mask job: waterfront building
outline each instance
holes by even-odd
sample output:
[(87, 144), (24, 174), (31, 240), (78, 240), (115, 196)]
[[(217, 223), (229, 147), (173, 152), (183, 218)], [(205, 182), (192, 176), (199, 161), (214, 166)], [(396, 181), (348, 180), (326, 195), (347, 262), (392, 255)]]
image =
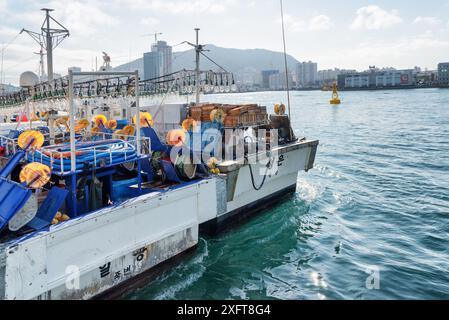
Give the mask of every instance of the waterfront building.
[(168, 45), (166, 41), (159, 41), (151, 46), (151, 52), (144, 53), (144, 80), (160, 77), (172, 73), (172, 69), (173, 57), (172, 47)]
[(270, 76), (275, 75), (280, 73), (280, 71), (278, 70), (264, 70), (261, 72), (262, 78), (262, 80), (261, 85), (263, 89), (269, 89), (270, 87)]
[[(269, 89), (272, 90), (286, 90), (287, 88), (287, 79), (286, 74), (287, 73), (283, 72), (282, 73), (278, 73), (270, 75), (269, 80)], [(291, 73), (288, 74), (289, 89), (293, 89), (293, 77)]]
[(296, 71), (296, 77), (297, 87), (299, 88), (310, 87), (314, 86), (317, 80), (318, 76), (318, 64), (311, 61), (307, 62), (301, 62), (297, 64)]
[(440, 85), (449, 85), (449, 62), (445, 63), (440, 63), (438, 66), (438, 80)]
[(379, 69), (373, 66), (368, 70), (363, 72), (359, 72), (347, 74), (342, 74), (338, 76), (338, 84), (340, 88), (352, 89), (357, 88), (380, 88), (399, 87), (412, 86), (416, 84), (415, 69), (399, 70), (389, 68)]
[(335, 69), (322, 70), (318, 71), (317, 76), (317, 80), (319, 83), (321, 85), (333, 83), (335, 81), (337, 81), (339, 75), (344, 74), (350, 74), (358, 72), (355, 70), (347, 70), (335, 68)]

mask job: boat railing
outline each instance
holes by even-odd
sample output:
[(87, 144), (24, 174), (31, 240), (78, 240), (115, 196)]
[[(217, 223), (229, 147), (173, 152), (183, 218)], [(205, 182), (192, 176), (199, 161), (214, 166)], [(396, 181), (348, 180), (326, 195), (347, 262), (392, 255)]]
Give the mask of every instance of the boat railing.
[[(137, 138), (134, 136), (127, 136), (121, 135), (120, 139), (112, 137), (111, 133), (95, 133), (94, 136), (84, 136), (80, 142), (93, 142), (92, 146), (84, 147), (76, 150), (77, 157), (88, 154), (91, 157), (88, 162), (92, 169), (100, 169), (106, 167), (138, 161), (137, 152), (129, 154), (131, 150), (137, 151)], [(37, 162), (48, 165), (50, 163), (53, 174), (61, 176), (66, 176), (72, 173), (70, 168), (65, 165), (70, 162), (71, 155), (69, 151), (61, 151), (62, 145), (60, 149), (50, 145), (40, 148), (38, 152), (29, 152), (26, 157), (28, 162)], [(141, 147), (140, 157), (147, 157), (151, 152), (151, 140), (147, 137), (142, 137), (140, 145)], [(123, 148), (117, 148), (120, 144)], [(100, 156), (104, 161), (100, 162)], [(116, 162), (117, 157), (121, 160)], [(54, 166), (57, 162), (58, 166)], [(101, 143), (98, 145), (95, 143)]]

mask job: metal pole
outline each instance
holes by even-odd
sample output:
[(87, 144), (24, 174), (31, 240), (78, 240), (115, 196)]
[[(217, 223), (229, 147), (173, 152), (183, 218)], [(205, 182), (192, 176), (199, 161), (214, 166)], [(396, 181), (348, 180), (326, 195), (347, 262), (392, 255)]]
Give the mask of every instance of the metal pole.
[(136, 135), (137, 143), (136, 141), (137, 152), (137, 156), (139, 157), (141, 153), (141, 135), (140, 114), (140, 107), (139, 86), (139, 73), (136, 69), (135, 74), (135, 88), (136, 108)]
[(70, 141), (71, 161), (71, 172), (74, 173), (76, 172), (76, 161), (75, 128), (75, 109), (73, 97), (73, 74), (72, 70), (69, 70), (68, 75), (69, 81), (68, 86), (69, 84), (68, 93), (69, 110), (70, 122)]
[(46, 28), (47, 26), (46, 35), (46, 41), (47, 61), (48, 82), (51, 82), (53, 79), (53, 54), (52, 49), (53, 51), (52, 36), (50, 30), (50, 15), (49, 10), (45, 10), (46, 12), (46, 23), (47, 21)]
[(196, 104), (199, 104), (200, 102), (200, 56), (199, 37), (199, 33), (200, 29), (199, 28), (195, 28), (196, 34), (196, 45), (195, 49), (196, 51), (196, 67), (195, 71), (196, 85)]
[(0, 80), (1, 90), (1, 94), (4, 94), (5, 93), (3, 80), (4, 76), (3, 70), (4, 64), (4, 56), (5, 46), (6, 45), (2, 44), (1, 53), (1, 65)]
[(289, 86), (288, 67), (287, 56), (286, 43), (285, 34), (284, 19), (283, 4), (283, 0), (280, 0), (281, 13), (282, 29), (283, 38), (284, 54), (285, 66), (286, 82), (287, 90), (288, 108), (288, 112), (290, 120), (291, 120), (291, 112), (290, 93)]

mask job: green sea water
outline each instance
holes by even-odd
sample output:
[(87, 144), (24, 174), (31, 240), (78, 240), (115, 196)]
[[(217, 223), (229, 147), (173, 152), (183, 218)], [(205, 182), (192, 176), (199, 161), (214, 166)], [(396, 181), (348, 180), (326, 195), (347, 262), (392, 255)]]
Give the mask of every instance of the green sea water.
[[(343, 103), (339, 106), (329, 106), (330, 92), (292, 92), (292, 111), (293, 125), (297, 136), (321, 140), (314, 169), (307, 173), (298, 173), (297, 194), (234, 229), (214, 237), (201, 237), (198, 248), (195, 253), (142, 288), (129, 294), (127, 299), (449, 299), (449, 90), (424, 89), (416, 90), (345, 92), (341, 94)], [(266, 92), (264, 93), (230, 94), (208, 96), (205, 100), (227, 103), (261, 103), (271, 109), (274, 103), (287, 101), (284, 92)]]

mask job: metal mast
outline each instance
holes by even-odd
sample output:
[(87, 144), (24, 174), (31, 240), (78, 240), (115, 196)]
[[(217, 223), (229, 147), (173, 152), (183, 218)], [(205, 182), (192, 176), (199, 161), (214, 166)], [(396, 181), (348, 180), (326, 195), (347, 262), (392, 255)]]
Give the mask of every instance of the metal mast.
[(199, 45), (199, 33), (200, 29), (199, 28), (195, 28), (196, 36), (196, 46), (195, 44), (196, 58), (195, 79), (196, 87), (196, 104), (200, 104), (200, 55), (204, 47)]
[(202, 52), (206, 51), (208, 51), (204, 49), (205, 45), (203, 45), (199, 44), (199, 33), (200, 29), (199, 28), (195, 28), (196, 36), (196, 44), (193, 44), (187, 41), (182, 42), (194, 47), (196, 54), (196, 61), (195, 74), (196, 94), (196, 104), (200, 104), (200, 95), (201, 91), (200, 82), (200, 55), (205, 53)]
[[(58, 47), (61, 42), (70, 35), (69, 31), (60, 23), (50, 16), (50, 12), (55, 10), (45, 8), (41, 11), (45, 11), (45, 19), (42, 25), (41, 29), (41, 33), (36, 32), (24, 29), (20, 33), (26, 32), (29, 36), (39, 44), (41, 52), (41, 60), (43, 56), (43, 50), (45, 47), (47, 58), (47, 73), (49, 82), (53, 80), (53, 50)], [(56, 24), (56, 28), (51, 28), (51, 20)], [(41, 71), (43, 68), (43, 62), (41, 65)]]
[(291, 120), (291, 108), (290, 95), (289, 80), (288, 67), (287, 58), (286, 41), (285, 34), (284, 17), (283, 4), (283, 0), (280, 0), (281, 17), (282, 29), (283, 40), (284, 56), (285, 67), (286, 83), (287, 90), (288, 110), (289, 117)]
[[(60, 23), (53, 18), (49, 13), (55, 10), (51, 9), (43, 8), (42, 11), (45, 11), (46, 17), (43, 24), (41, 28), (44, 38), (47, 55), (47, 64), (48, 80), (49, 82), (53, 80), (53, 51), (65, 38), (69, 36), (69, 31)], [(53, 21), (57, 25), (55, 29), (50, 27), (51, 21)]]

